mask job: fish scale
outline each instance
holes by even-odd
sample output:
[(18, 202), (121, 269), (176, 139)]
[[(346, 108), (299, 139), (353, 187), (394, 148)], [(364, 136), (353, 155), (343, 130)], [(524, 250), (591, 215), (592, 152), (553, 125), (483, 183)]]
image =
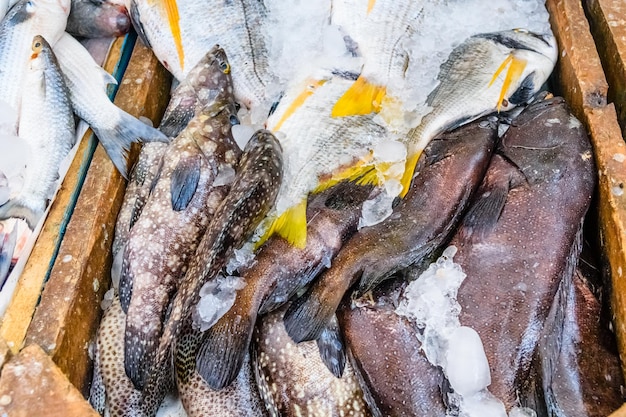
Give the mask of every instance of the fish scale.
[(34, 36), (38, 35), (42, 36), (53, 46), (64, 32), (70, 7), (70, 0), (22, 0), (11, 8), (0, 24), (0, 98), (16, 110), (20, 109), (20, 104), (23, 82), (31, 51), (31, 44)]

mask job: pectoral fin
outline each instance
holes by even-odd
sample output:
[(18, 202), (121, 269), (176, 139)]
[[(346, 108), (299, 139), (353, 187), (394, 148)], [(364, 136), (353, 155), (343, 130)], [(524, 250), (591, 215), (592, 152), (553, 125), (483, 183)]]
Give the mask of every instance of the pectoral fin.
[(462, 232), (465, 237), (476, 241), (481, 239), (493, 231), (505, 205), (508, 193), (508, 182), (501, 182), (485, 189), (465, 215), (462, 225)]
[(401, 179), (401, 183), (403, 188), (399, 196), (402, 198), (408, 193), (413, 176), (416, 166), (422, 152), (423, 151), (419, 151), (409, 156), (406, 161), (405, 170)]
[(164, 0), (164, 4), (171, 32), (173, 36), (174, 41), (178, 55), (181, 68), (182, 70), (184, 67), (184, 52), (182, 43), (182, 39), (180, 25), (180, 18), (177, 5), (176, 0)]
[(365, 115), (373, 112), (378, 113), (381, 109), (382, 102), (386, 95), (386, 86), (380, 86), (371, 83), (360, 75), (359, 77), (335, 104), (331, 113), (331, 117), (340, 117), (358, 115)]
[(508, 68), (500, 93), (497, 105), (497, 110), (499, 113), (506, 95), (512, 84), (516, 84), (521, 77), (528, 61), (516, 57), (512, 54), (509, 54), (496, 71), (493, 76), (488, 86), (490, 87), (495, 81), (503, 70), (508, 66)]
[(199, 154), (194, 156), (187, 158), (181, 160), (172, 172), (170, 189), (171, 193), (171, 202), (172, 206), (175, 211), (180, 211), (185, 209), (193, 197), (197, 188), (200, 178), (201, 163)]
[(273, 131), (278, 131), (286, 120), (294, 114), (316, 90), (326, 82), (326, 80), (309, 80), (306, 85), (304, 89), (291, 103), (278, 122), (272, 128)]
[(256, 248), (260, 247), (265, 241), (274, 234), (277, 234), (285, 239), (293, 246), (297, 248), (302, 249), (306, 246), (307, 228), (306, 212), (307, 202), (306, 198), (297, 204), (291, 207), (274, 220), (268, 229), (262, 237), (256, 244)]
[(341, 378), (345, 369), (346, 357), (345, 346), (336, 317), (334, 315), (332, 319), (328, 324), (316, 341), (321, 359), (332, 374), (337, 378)]

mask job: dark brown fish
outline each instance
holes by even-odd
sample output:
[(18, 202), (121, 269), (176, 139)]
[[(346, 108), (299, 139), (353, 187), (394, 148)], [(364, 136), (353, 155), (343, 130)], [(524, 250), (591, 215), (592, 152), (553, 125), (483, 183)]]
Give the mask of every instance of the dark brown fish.
[(337, 313), (343, 335), (351, 353), (351, 361), (366, 393), (365, 397), (374, 416), (394, 416), (398, 417), (427, 416), (440, 417), (446, 415), (446, 408), (442, 399), (441, 389), (444, 379), (442, 371), (430, 363), (421, 349), (421, 343), (417, 340), (417, 328), (405, 318), (395, 313), (399, 298), (406, 284), (398, 280), (394, 280), (382, 285), (363, 297), (355, 300), (344, 300)]
[(533, 397), (532, 405), (537, 410), (538, 415), (594, 417), (607, 416), (620, 407), (624, 401), (623, 391), (625, 387), (614, 334), (610, 333), (607, 317), (601, 316), (601, 305), (589, 287), (586, 278), (578, 268), (572, 282), (563, 281), (552, 306), (533, 364), (535, 377), (530, 385), (537, 390), (529, 394)]
[(516, 118), (502, 140), (473, 203), (451, 243), (459, 249), (454, 259), (468, 276), (459, 289), (457, 299), (462, 309), (459, 318), (462, 325), (471, 327), (480, 335), (491, 370), (491, 384), (488, 390), (504, 403), (507, 409), (518, 405), (516, 388), (529, 377), (531, 361), (552, 302), (562, 279), (571, 279), (579, 253), (583, 218), (589, 205), (595, 184), (594, 164), (589, 141), (583, 127), (569, 111), (563, 99), (554, 98), (532, 104)]
[(311, 417), (372, 416), (364, 400), (362, 391), (351, 366), (347, 365), (344, 375), (340, 378), (335, 377), (327, 368), (320, 358), (316, 342), (293, 343), (286, 333), (282, 320), (284, 308), (263, 317), (256, 328), (254, 350), (254, 364), (258, 385), (271, 416), (289, 417), (306, 416)]
[(183, 406), (187, 413), (188, 417), (202, 417), (206, 416), (219, 417), (263, 417), (267, 415), (264, 404), (258, 390), (250, 360), (249, 355), (245, 357), (243, 365), (235, 380), (229, 387), (219, 390), (214, 390), (209, 387), (196, 370), (195, 354), (201, 341), (201, 333), (188, 326), (176, 342), (176, 352), (175, 363), (177, 387)]
[[(274, 203), (282, 175), (282, 150), (279, 143), (270, 131), (263, 130), (256, 132), (247, 144), (238, 167), (237, 175), (229, 193), (219, 206), (189, 265), (188, 269), (173, 300), (170, 315), (165, 323), (155, 360), (144, 394), (144, 406), (148, 415), (153, 415), (163, 396), (163, 378), (167, 379), (173, 345), (180, 335), (181, 327), (190, 316), (192, 308), (198, 302), (200, 289), (206, 281), (215, 277), (235, 250), (247, 240)], [(206, 364), (196, 363), (199, 374), (203, 376)]]
[(394, 210), (391, 216), (379, 224), (362, 229), (347, 242), (334, 259), (332, 267), (313, 283), (305, 295), (292, 303), (285, 315), (285, 328), (295, 342), (316, 339), (334, 313), (347, 290), (360, 278), (362, 289), (369, 289), (396, 271), (428, 257), (447, 239), (469, 203), (470, 197), (480, 182), (490, 159), (496, 140), (496, 124), (483, 119), (441, 136), (427, 147), (421, 160), (424, 165), (418, 168), (419, 174), (413, 180), (408, 194)]
[(147, 372), (150, 368), (158, 343), (167, 308), (178, 282), (185, 274), (187, 266), (218, 207), (229, 191), (241, 151), (231, 135), (231, 119), (237, 117), (228, 64), (224, 51), (220, 48), (215, 48), (208, 63), (206, 76), (212, 79), (210, 88), (217, 91), (214, 102), (196, 115), (166, 150), (149, 196), (139, 218), (130, 231), (129, 239), (124, 252), (120, 281), (120, 301), (126, 313), (125, 360), (127, 374), (139, 389), (143, 387)]
[(66, 31), (71, 34), (78, 37), (89, 38), (116, 37), (122, 36), (129, 31), (131, 24), (130, 18), (126, 9), (123, 5), (113, 3), (106, 0), (72, 0), (70, 12), (67, 23)]
[(344, 242), (356, 231), (362, 203), (371, 191), (371, 187), (362, 187), (348, 181), (314, 197), (308, 207), (307, 243), (305, 248), (299, 249), (277, 236), (271, 238), (262, 247), (251, 265), (239, 272), (246, 283), (245, 287), (238, 291), (234, 305), (217, 323), (205, 332), (201, 353), (204, 357), (203, 361), (211, 366), (205, 375), (208, 385), (215, 389), (219, 389), (229, 385), (236, 378), (248, 350), (257, 315), (272, 311), (284, 304), (298, 291), (303, 288), (323, 270), (327, 267)]

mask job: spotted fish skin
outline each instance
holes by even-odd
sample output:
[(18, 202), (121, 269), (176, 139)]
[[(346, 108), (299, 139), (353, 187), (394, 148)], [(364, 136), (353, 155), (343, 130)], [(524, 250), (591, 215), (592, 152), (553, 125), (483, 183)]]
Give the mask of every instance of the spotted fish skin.
[(416, 262), (422, 262), (448, 239), (471, 201), (470, 197), (477, 188), (489, 163), (496, 141), (496, 124), (483, 120), (445, 134), (434, 140), (424, 152), (419, 173), (415, 178), (407, 195), (394, 209), (393, 214), (381, 223), (360, 230), (344, 245), (334, 260), (331, 268), (322, 274), (302, 297), (293, 302), (285, 315), (285, 325), (288, 333), (296, 342), (317, 339), (336, 310), (341, 300), (350, 287), (360, 280), (367, 288), (372, 287), (395, 272)]
[(202, 334), (188, 325), (182, 332), (176, 343), (175, 367), (178, 392), (184, 407), (189, 417), (213, 416), (218, 417), (265, 417), (267, 413), (258, 391), (251, 365), (249, 355), (246, 355), (243, 365), (235, 381), (229, 387), (219, 390), (214, 390), (209, 387), (196, 370), (196, 365), (195, 361), (196, 353), (202, 339)]
[[(213, 47), (196, 65), (174, 90), (159, 126), (159, 130), (170, 138), (176, 138), (194, 116), (207, 106), (214, 105), (224, 87), (216, 84), (220, 82), (229, 82), (225, 76), (214, 78), (213, 74), (217, 69), (209, 64), (214, 58), (214, 53), (219, 48)], [(137, 161), (133, 168), (127, 185), (123, 203), (116, 222), (115, 235), (112, 247), (112, 254), (121, 268), (121, 258), (132, 227), (138, 219), (154, 184), (154, 180), (161, 167), (161, 158), (168, 144), (157, 142), (148, 142), (143, 144)]]
[(309, 238), (304, 249), (296, 248), (280, 237), (272, 237), (258, 252), (252, 265), (238, 272), (247, 284), (238, 293), (234, 304), (217, 323), (207, 330), (203, 339), (205, 361), (211, 364), (210, 373), (205, 375), (208, 385), (214, 389), (220, 389), (229, 385), (237, 376), (247, 354), (255, 324), (258, 315), (275, 310), (284, 304), (298, 291), (303, 288), (324, 269), (349, 237), (356, 232), (362, 204), (373, 187), (359, 186), (350, 182), (343, 182), (319, 195), (315, 196), (308, 208), (308, 230)]
[(272, 416), (294, 417), (299, 416), (318, 417), (361, 416), (372, 416), (364, 400), (362, 391), (352, 368), (348, 365), (342, 377), (338, 379), (330, 372), (320, 358), (316, 342), (293, 343), (286, 333), (282, 322), (283, 308), (265, 316), (261, 319), (256, 328), (253, 361), (257, 382), (266, 405)]
[[(246, 146), (238, 167), (238, 172), (229, 193), (219, 206), (189, 265), (188, 269), (173, 300), (170, 315), (165, 324), (148, 382), (144, 390), (144, 400), (147, 413), (152, 416), (162, 398), (162, 379), (167, 378), (170, 360), (174, 352), (173, 345), (178, 338), (185, 320), (189, 318), (192, 308), (198, 302), (200, 289), (206, 281), (215, 277), (235, 250), (247, 240), (274, 203), (279, 185), (282, 179), (282, 150), (279, 143), (271, 132), (259, 129), (252, 137)], [(198, 363), (199, 354), (196, 360), (198, 372), (202, 375), (206, 364)]]
[(121, 301), (127, 315), (125, 343), (125, 361), (127, 374), (138, 388), (142, 388), (161, 334), (161, 327), (170, 299), (180, 279), (184, 276), (188, 263), (218, 207), (229, 191), (241, 151), (231, 135), (231, 121), (236, 119), (236, 111), (230, 78), (230, 68), (224, 52), (221, 48), (215, 48), (207, 64), (208, 77), (212, 80), (209, 88), (217, 90), (214, 102), (200, 112), (171, 144), (165, 152), (154, 186), (137, 222), (132, 228), (124, 254), (121, 273), (121, 288), (128, 288), (132, 280), (132, 291), (124, 290)]
[(394, 312), (406, 283), (399, 280), (392, 280), (383, 284), (364, 297), (354, 300), (347, 299), (341, 305), (337, 313), (340, 326), (344, 338), (351, 351), (350, 362), (354, 368), (365, 393), (365, 397), (373, 415), (402, 417), (423, 416), (437, 417), (447, 415), (440, 388), (444, 379), (442, 371), (430, 363), (421, 349), (421, 345), (417, 338), (417, 329), (405, 318)]
[(558, 97), (531, 104), (517, 117), (502, 139), (473, 202), (451, 242), (458, 249), (455, 260), (467, 275), (458, 291), (457, 300), (461, 307), (459, 318), (461, 325), (470, 326), (480, 335), (491, 370), (490, 392), (502, 401), (508, 409), (518, 404), (518, 386), (529, 378), (530, 366), (543, 327), (560, 282), (573, 276), (581, 246), (582, 222), (591, 200), (596, 180), (591, 146), (583, 126), (569, 111), (564, 100)]

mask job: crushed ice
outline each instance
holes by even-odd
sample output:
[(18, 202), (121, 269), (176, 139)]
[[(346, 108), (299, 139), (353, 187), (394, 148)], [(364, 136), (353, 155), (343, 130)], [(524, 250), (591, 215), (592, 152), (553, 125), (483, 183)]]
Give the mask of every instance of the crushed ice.
[(195, 328), (201, 331), (206, 331), (218, 321), (232, 306), (236, 298), (236, 291), (245, 287), (245, 281), (240, 277), (219, 275), (204, 284), (200, 291), (200, 299), (192, 314), (193, 323)]

